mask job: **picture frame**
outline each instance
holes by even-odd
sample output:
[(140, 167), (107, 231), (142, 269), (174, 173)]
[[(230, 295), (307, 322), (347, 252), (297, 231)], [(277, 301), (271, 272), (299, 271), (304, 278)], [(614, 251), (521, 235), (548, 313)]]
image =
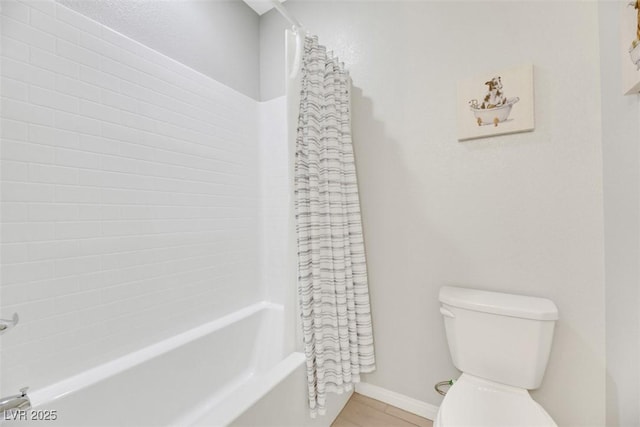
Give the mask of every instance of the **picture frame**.
[(464, 141), (474, 139), (521, 132), (533, 131), (535, 127), (534, 108), (533, 64), (526, 64), (520, 66), (480, 74), (476, 76), (459, 81), (457, 91), (458, 141)]
[(625, 95), (631, 95), (640, 93), (640, 0), (622, 0), (620, 3), (620, 50), (622, 65), (622, 71), (623, 91)]

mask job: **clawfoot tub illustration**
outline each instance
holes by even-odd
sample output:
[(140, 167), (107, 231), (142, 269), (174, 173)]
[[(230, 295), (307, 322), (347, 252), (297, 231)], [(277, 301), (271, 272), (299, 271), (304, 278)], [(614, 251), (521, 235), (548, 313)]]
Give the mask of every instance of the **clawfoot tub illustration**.
[(502, 105), (483, 109), (476, 103), (470, 102), (470, 109), (474, 114), (478, 126), (488, 125), (493, 124), (496, 128), (499, 123), (507, 120), (511, 112), (513, 105), (519, 101), (519, 97), (515, 97), (509, 98)]

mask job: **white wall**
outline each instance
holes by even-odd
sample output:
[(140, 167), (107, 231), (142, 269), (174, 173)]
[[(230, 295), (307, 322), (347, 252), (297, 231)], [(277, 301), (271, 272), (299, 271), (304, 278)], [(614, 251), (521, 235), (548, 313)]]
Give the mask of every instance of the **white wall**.
[(640, 112), (638, 96), (623, 96), (621, 63), (618, 50), (620, 33), (619, 24), (619, 2), (599, 2), (599, 13), (601, 68), (602, 134), (603, 156), (605, 248), (606, 294), (607, 425), (612, 426), (640, 426), (640, 374), (638, 361), (640, 357), (639, 323), (640, 273), (638, 266), (640, 255)]
[(288, 167), (289, 158), (288, 153), (286, 130), (286, 98), (282, 96), (259, 104), (260, 153), (260, 177), (262, 235), (263, 239), (262, 254), (262, 276), (267, 297), (270, 301), (282, 304), (288, 303), (287, 293), (297, 292), (289, 286), (291, 274), (295, 274), (295, 267), (290, 264), (288, 243), (290, 194)]
[(6, 394), (26, 385), (38, 388), (258, 300), (265, 296), (259, 278), (260, 218), (258, 124), (258, 102), (51, 1), (2, 1), (2, 236), (2, 273), (1, 300), (2, 318), (18, 312), (22, 318), (19, 327), (2, 337), (2, 387)]
[[(275, 9), (260, 16), (259, 37), (259, 56), (260, 70), (259, 74), (260, 82), (260, 101), (267, 101), (285, 95), (285, 80), (287, 75), (284, 69), (284, 64), (286, 63), (285, 52), (284, 31), (288, 27), (287, 23), (281, 15)], [(290, 3), (286, 3), (285, 7), (289, 8)]]
[[(605, 376), (602, 157), (597, 3), (587, 2), (395, 2), (313, 2), (289, 0), (286, 7), (346, 63), (353, 78), (353, 130), (368, 259), (378, 370), (365, 381), (435, 405), (441, 402), (432, 385), (457, 374), (450, 361), (437, 299), (440, 286), (453, 284), (553, 298), (561, 312), (549, 366), (542, 388), (532, 394), (562, 426), (605, 425)], [(528, 62), (535, 64), (536, 132), (461, 143), (456, 141), (455, 90), (458, 78)], [(261, 20), (261, 38), (278, 40), (287, 24), (272, 11)], [(261, 47), (262, 58), (280, 58), (282, 41)], [(284, 81), (273, 80), (271, 88), (261, 87), (263, 96), (283, 94)], [(278, 59), (263, 61), (261, 75), (282, 63)]]
[(255, 99), (259, 98), (259, 16), (242, 0), (191, 0), (169, 1), (147, 0), (57, 0), (61, 3), (77, 11), (198, 71)]

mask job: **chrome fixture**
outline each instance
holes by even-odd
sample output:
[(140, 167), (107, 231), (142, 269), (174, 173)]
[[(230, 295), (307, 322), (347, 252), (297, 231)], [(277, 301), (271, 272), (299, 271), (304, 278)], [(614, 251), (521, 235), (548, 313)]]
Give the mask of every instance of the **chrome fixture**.
[[(452, 380), (442, 381), (437, 383), (434, 388), (436, 392), (437, 392), (441, 395), (445, 396), (446, 395), (449, 388), (454, 384), (455, 380), (451, 379)], [(443, 387), (447, 387), (446, 391), (445, 389), (444, 391)]]
[(0, 335), (4, 334), (6, 332), (17, 325), (19, 321), (19, 317), (17, 313), (13, 313), (12, 319), (0, 319)]
[(31, 403), (29, 398), (27, 394), (28, 387), (23, 387), (25, 388), (20, 389), (20, 394), (5, 397), (0, 399), (0, 413), (3, 419), (8, 419), (7, 415), (13, 412), (20, 411), (25, 411), (31, 408)]

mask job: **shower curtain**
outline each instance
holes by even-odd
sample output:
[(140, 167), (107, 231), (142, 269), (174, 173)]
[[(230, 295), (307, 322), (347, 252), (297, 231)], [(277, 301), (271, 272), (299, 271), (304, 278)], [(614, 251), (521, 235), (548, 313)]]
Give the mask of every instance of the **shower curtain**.
[(298, 256), (298, 290), (300, 302), (311, 416), (325, 413), (326, 392), (347, 392), (360, 378), (360, 374), (374, 371), (375, 363), (366, 264), (350, 122), (350, 78), (342, 63), (318, 43), (317, 37), (305, 37), (301, 76), (301, 96), (296, 143), (294, 185)]

